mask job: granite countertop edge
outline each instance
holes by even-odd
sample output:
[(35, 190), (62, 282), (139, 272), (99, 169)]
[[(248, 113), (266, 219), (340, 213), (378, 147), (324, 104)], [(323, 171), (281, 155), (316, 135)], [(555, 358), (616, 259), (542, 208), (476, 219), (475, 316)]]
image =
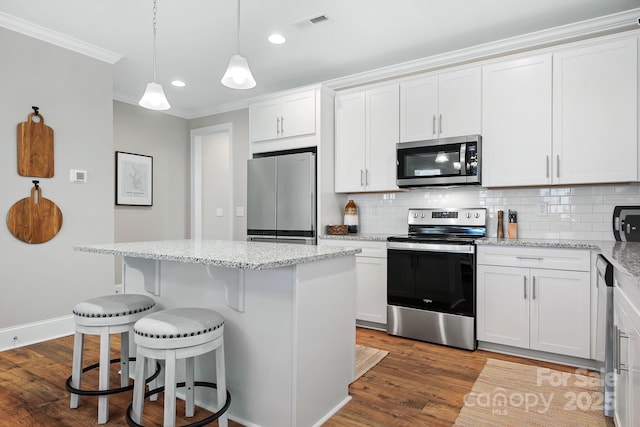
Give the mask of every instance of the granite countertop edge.
[(198, 244), (198, 248), (194, 249), (192, 240), (180, 240), (176, 241), (138, 242), (93, 245), (74, 245), (74, 251), (165, 261), (170, 261), (240, 269), (261, 270), (283, 267), (345, 256), (354, 255), (361, 252), (361, 248), (348, 248), (331, 246), (293, 245), (295, 244), (230, 241), (203, 241)]

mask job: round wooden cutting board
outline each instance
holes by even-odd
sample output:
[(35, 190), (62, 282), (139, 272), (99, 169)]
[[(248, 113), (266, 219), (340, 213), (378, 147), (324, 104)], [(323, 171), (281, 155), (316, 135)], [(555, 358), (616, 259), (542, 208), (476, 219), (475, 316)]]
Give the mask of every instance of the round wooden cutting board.
[(10, 231), (16, 238), (27, 243), (34, 244), (46, 242), (55, 237), (61, 228), (62, 224), (62, 213), (55, 203), (41, 196), (41, 188), (34, 186), (31, 191), (31, 196), (20, 200), (13, 205), (10, 209), (7, 216), (7, 224)]

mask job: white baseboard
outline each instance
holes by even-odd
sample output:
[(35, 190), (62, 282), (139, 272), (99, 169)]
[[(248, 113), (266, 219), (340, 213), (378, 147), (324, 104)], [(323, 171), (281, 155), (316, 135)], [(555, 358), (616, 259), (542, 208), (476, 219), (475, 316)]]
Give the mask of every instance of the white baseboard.
[(0, 329), (0, 351), (3, 351), (28, 345), (69, 335), (74, 333), (75, 328), (73, 315), (69, 315), (26, 324), (24, 324), (4, 329)]

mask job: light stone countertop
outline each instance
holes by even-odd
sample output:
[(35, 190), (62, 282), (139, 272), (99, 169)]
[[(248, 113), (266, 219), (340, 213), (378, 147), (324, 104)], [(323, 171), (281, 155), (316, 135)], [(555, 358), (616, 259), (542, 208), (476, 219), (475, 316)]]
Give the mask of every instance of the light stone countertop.
[(281, 267), (339, 257), (353, 255), (362, 251), (358, 248), (348, 248), (333, 246), (323, 246), (257, 242), (214, 240), (168, 240), (166, 241), (156, 241), (121, 243), (88, 245), (78, 245), (73, 248), (77, 251), (104, 254), (119, 255), (129, 257), (190, 263), (242, 269), (259, 270)]
[(343, 240), (366, 241), (382, 241), (386, 242), (388, 237), (390, 236), (389, 234), (377, 233), (355, 233), (357, 234), (335, 235), (331, 235), (325, 234), (318, 237), (319, 239), (332, 240)]

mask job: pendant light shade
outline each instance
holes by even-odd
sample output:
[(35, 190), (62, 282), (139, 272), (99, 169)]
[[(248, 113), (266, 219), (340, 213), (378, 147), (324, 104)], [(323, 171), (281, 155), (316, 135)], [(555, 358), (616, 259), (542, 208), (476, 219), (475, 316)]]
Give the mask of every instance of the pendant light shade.
[(139, 105), (145, 108), (153, 110), (166, 110), (170, 108), (170, 105), (165, 95), (162, 85), (156, 82), (156, 28), (157, 0), (153, 0), (153, 81), (149, 82), (143, 95), (139, 102)]
[(237, 53), (230, 58), (228, 66), (221, 82), (225, 86), (234, 89), (249, 89), (256, 86), (256, 82), (253, 76), (246, 58), (240, 54), (240, 0), (237, 0)]
[(148, 83), (145, 91), (142, 97), (139, 102), (139, 105), (145, 108), (155, 110), (166, 110), (170, 108), (170, 105), (165, 95), (162, 85), (154, 81)]
[(247, 59), (239, 54), (236, 54), (231, 57), (226, 71), (221, 81), (224, 86), (235, 89), (249, 89), (256, 86), (256, 82), (251, 72)]

